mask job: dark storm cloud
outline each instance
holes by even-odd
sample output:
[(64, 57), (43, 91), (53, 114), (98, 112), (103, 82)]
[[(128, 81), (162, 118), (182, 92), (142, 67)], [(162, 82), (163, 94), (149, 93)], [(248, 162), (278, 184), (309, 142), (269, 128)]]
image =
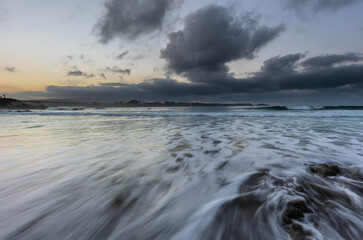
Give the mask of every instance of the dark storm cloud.
[(184, 83), (171, 79), (153, 79), (137, 84), (111, 83), (105, 83), (98, 86), (79, 87), (77, 86), (48, 86), (46, 89), (46, 95), (50, 97), (63, 98), (68, 98), (91, 99), (107, 101), (124, 100), (132, 99), (149, 100), (173, 99), (177, 98), (181, 99), (193, 95), (208, 95), (215, 94), (219, 92), (215, 87), (207, 84), (196, 84)]
[(123, 59), (129, 52), (130, 51), (125, 51), (120, 54), (115, 57), (118, 59)]
[(265, 75), (284, 75), (289, 74), (295, 71), (295, 69), (297, 66), (297, 62), (304, 57), (304, 55), (299, 53), (295, 54), (292, 54), (286, 55), (282, 57), (278, 56), (270, 58), (271, 59), (266, 60), (261, 68), (261, 72), (259, 74), (263, 73)]
[(69, 71), (67, 74), (67, 76), (82, 76), (83, 74), (83, 72), (78, 70), (74, 70), (76, 71)]
[(83, 72), (79, 70), (75, 70), (73, 71), (69, 71), (67, 72), (67, 76), (74, 76), (78, 77), (82, 76), (87, 78), (91, 78), (94, 77), (94, 74), (88, 74)]
[(95, 27), (101, 38), (101, 42), (106, 43), (108, 42), (117, 36), (128, 39), (134, 39), (142, 35), (150, 33), (161, 28), (166, 14), (170, 10), (174, 7), (176, 0), (108, 0), (104, 5), (106, 10), (104, 15), (98, 22)]
[[(242, 79), (233, 79), (225, 82), (226, 85), (230, 87), (229, 92), (269, 92), (285, 90), (306, 90), (327, 89), (348, 86), (354, 86), (356, 87), (363, 83), (363, 64), (353, 64), (334, 67), (333, 65), (327, 66), (324, 68), (301, 68), (305, 61), (301, 62), (304, 57), (304, 54), (297, 53), (299, 54), (291, 54), (284, 56), (279, 56), (271, 58), (265, 61), (259, 72), (254, 73), (254, 75), (250, 77)], [(343, 55), (335, 55), (338, 56), (347, 56), (348, 54)], [(319, 56), (322, 58), (325, 56)]]
[(105, 80), (107, 80), (107, 78), (105, 74), (101, 73), (100, 76)]
[(303, 10), (310, 9), (316, 12), (318, 12), (324, 10), (334, 10), (339, 9), (346, 6), (351, 5), (360, 1), (362, 0), (285, 0), (286, 6), (289, 8), (295, 9), (297, 11), (301, 11)]
[(5, 71), (12, 72), (14, 73), (15, 71), (15, 67), (8, 67), (8, 66), (4, 68)]
[(168, 35), (169, 41), (165, 49), (161, 50), (161, 58), (166, 60), (166, 66), (168, 71), (188, 77), (192, 82), (210, 82), (212, 76), (219, 77), (227, 77), (228, 68), (225, 63), (244, 58), (251, 59), (258, 50), (272, 40), (277, 37), (284, 27), (280, 26), (271, 28), (264, 26), (258, 26), (258, 21), (250, 13), (241, 18), (234, 18), (225, 7), (214, 5), (210, 5), (187, 16), (184, 22), (184, 29), (181, 31), (173, 32)]
[(340, 64), (350, 62), (358, 62), (362, 60), (363, 60), (363, 58), (361, 55), (354, 53), (347, 53), (349, 54), (339, 55), (333, 54), (329, 55), (313, 57), (305, 60), (301, 64), (305, 67), (313, 67), (317, 68), (322, 67), (330, 67), (335, 64)]
[(272, 71), (268, 66), (281, 62), (282, 59), (288, 57), (291, 59), (293, 55), (288, 55), (283, 57), (275, 57), (265, 61), (260, 71), (253, 76), (242, 81), (236, 80), (234, 83), (235, 87), (240, 90), (248, 84), (246, 89), (255, 89), (263, 91), (297, 90), (303, 90), (308, 89), (312, 90), (317, 89), (323, 89), (336, 88), (346, 86), (357, 86), (363, 83), (363, 65), (359, 64), (353, 64), (335, 67), (331, 66), (328, 66), (324, 68), (305, 68), (301, 70), (297, 71), (295, 67), (303, 65), (296, 61), (292, 60), (287, 68), (282, 65), (276, 64), (279, 66)]
[(153, 79), (137, 84), (115, 83), (105, 83), (98, 86), (80, 87), (70, 86), (66, 87), (54, 86), (47, 87), (47, 94), (52, 97), (69, 98), (74, 98), (74, 96), (85, 99), (112, 100), (125, 100), (135, 98), (142, 100), (149, 100), (172, 99), (193, 100), (209, 96), (215, 97), (239, 94), (246, 94), (246, 96), (251, 96), (258, 95), (261, 100), (263, 95), (277, 97), (279, 92), (284, 96), (291, 96), (296, 92), (302, 93), (307, 92), (317, 99), (320, 92), (325, 92), (327, 96), (331, 93), (338, 94), (343, 92), (347, 97), (352, 91), (363, 93), (363, 64), (352, 64), (337, 66), (332, 65), (322, 68), (305, 68), (302, 66), (304, 54), (297, 53), (284, 56), (274, 57), (266, 60), (260, 70), (249, 77), (243, 78), (236, 78), (232, 75), (221, 75), (222, 81), (209, 81), (179, 82), (173, 79)]
[(363, 83), (363, 65), (351, 65), (349, 66), (344, 66), (333, 68), (326, 68), (322, 69), (303, 72), (290, 76), (286, 76), (279, 79), (278, 84), (279, 89), (287, 90), (292, 89), (319, 89), (334, 88), (352, 85), (358, 85)]
[(108, 67), (107, 66), (106, 71), (109, 71), (113, 73), (123, 74), (130, 75), (131, 71), (131, 69), (127, 68), (123, 69), (115, 66), (113, 67)]

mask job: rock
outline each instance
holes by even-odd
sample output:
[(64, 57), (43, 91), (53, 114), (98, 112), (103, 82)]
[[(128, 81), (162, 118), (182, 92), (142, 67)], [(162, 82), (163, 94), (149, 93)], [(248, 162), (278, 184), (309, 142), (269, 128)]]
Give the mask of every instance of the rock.
[(111, 204), (117, 206), (121, 205), (124, 201), (123, 197), (121, 195), (117, 195), (119, 196), (116, 196), (113, 200)]
[(219, 164), (219, 166), (215, 169), (219, 170), (222, 170), (228, 163), (230, 161), (227, 160), (223, 162)]
[(15, 112), (31, 112), (31, 111), (27, 109), (28, 110), (18, 110)]
[(325, 177), (330, 176), (335, 176), (341, 173), (341, 172), (340, 168), (336, 165), (320, 164), (319, 165), (310, 167), (310, 171), (313, 173), (316, 173), (320, 175)]
[(220, 152), (221, 149), (217, 149), (219, 150), (207, 150), (203, 153), (208, 154), (215, 154), (219, 152)]
[(179, 170), (180, 166), (178, 165), (176, 166), (175, 166), (167, 168), (167, 170), (165, 171), (170, 172), (175, 172)]
[(304, 231), (303, 230), (302, 226), (297, 224), (293, 224), (292, 227), (293, 230), (300, 232)]
[(300, 186), (296, 186), (296, 188), (295, 189), (299, 192), (304, 192), (303, 188)]
[(306, 213), (311, 212), (311, 210), (307, 207), (305, 202), (302, 200), (295, 200), (288, 203), (286, 208), (283, 214), (283, 222), (286, 224), (290, 224), (292, 221), (292, 219), (297, 219), (303, 217), (305, 212)]
[(290, 225), (292, 226), (285, 226), (285, 230), (289, 233), (291, 239), (294, 240), (304, 240), (311, 239), (312, 233), (304, 229), (301, 225), (295, 224)]
[(216, 140), (214, 140), (213, 143), (214, 145), (218, 145), (218, 144), (222, 143), (222, 141)]

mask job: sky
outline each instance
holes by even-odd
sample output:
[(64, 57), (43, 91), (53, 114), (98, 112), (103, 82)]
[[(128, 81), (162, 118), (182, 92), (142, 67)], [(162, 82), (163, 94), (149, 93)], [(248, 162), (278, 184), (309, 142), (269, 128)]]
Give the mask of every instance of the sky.
[(115, 102), (136, 99), (143, 101), (243, 102), (294, 105), (363, 105), (363, 0), (167, 0), (0, 0), (0, 94), (21, 99), (69, 99), (83, 101)]

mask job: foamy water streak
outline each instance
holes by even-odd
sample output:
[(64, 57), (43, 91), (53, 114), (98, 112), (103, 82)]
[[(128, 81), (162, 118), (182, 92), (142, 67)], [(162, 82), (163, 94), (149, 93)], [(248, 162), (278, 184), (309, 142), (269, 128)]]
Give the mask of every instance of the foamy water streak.
[[(28, 112), (0, 111), (0, 239), (289, 239), (308, 238), (319, 239), (360, 239), (363, 233), (363, 191), (362, 187), (363, 151), (363, 111), (358, 109), (324, 109), (302, 108), (286, 109), (226, 107), (188, 108), (130, 108), (108, 109), (58, 108)], [(335, 176), (324, 176), (313, 171), (313, 167), (323, 163), (335, 164), (340, 167), (341, 173)], [(306, 204), (307, 209), (301, 217), (285, 219), (286, 211), (293, 201)]]

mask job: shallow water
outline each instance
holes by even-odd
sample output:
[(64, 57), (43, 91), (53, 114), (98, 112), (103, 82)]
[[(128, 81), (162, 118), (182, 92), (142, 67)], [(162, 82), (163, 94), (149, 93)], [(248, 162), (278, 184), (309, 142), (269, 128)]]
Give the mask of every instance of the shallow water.
[[(129, 108), (107, 109), (59, 108), (37, 110), (27, 113), (0, 111), (0, 239), (291, 239), (360, 239), (363, 234), (363, 109), (336, 109), (304, 108), (280, 109), (232, 107), (181, 107), (177, 108)], [(290, 201), (302, 200), (309, 210), (287, 224), (283, 219)], [(324, 176), (310, 170), (322, 162), (339, 166), (341, 173), (335, 176)]]

